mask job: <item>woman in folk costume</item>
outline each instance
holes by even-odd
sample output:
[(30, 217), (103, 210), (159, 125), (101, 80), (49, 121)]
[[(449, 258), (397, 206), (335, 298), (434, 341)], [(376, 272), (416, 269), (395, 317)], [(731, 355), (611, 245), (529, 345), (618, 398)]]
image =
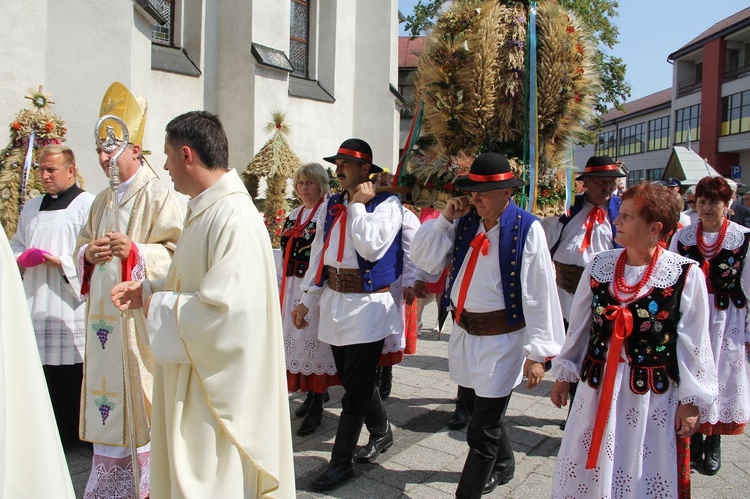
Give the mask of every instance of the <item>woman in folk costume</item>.
[(721, 463), (720, 444), (720, 435), (736, 435), (744, 432), (746, 422), (750, 419), (750, 381), (748, 377), (747, 351), (750, 347), (750, 330), (746, 290), (750, 282), (750, 269), (746, 261), (750, 239), (750, 229), (729, 220), (726, 214), (733, 192), (723, 177), (704, 177), (696, 186), (695, 192), (699, 222), (681, 229), (673, 238), (670, 249), (698, 262), (706, 278), (710, 310), (709, 331), (715, 365), (718, 372), (719, 394), (716, 403), (708, 410), (701, 412), (701, 426), (691, 440), (691, 464), (703, 464), (704, 474), (713, 475), (719, 471)]
[[(117, 161), (120, 181), (117, 194), (120, 232), (114, 232), (113, 191), (108, 187), (94, 198), (87, 222), (81, 228), (74, 253), (81, 282), (81, 294), (87, 296), (84, 374), (81, 396), (80, 439), (94, 443), (92, 468), (84, 498), (136, 498), (130, 436), (135, 435), (139, 473), (139, 497), (148, 497), (150, 489), (150, 446), (151, 408), (154, 368), (152, 351), (141, 335), (145, 335), (145, 321), (141, 310), (126, 313), (123, 320), (111, 301), (111, 289), (122, 280), (158, 279), (166, 276), (182, 227), (184, 210), (174, 191), (156, 175), (142, 157), (142, 143), (146, 114), (146, 100), (136, 98), (122, 84), (115, 82), (107, 91), (102, 101), (100, 116), (113, 115), (122, 119), (127, 127), (130, 140)], [(101, 140), (120, 144), (124, 137), (118, 124), (98, 130)], [(130, 376), (126, 381), (122, 347), (123, 323), (126, 330)], [(108, 176), (110, 159), (116, 151), (98, 150), (100, 165)], [(132, 422), (126, 415), (126, 397), (132, 398), (133, 406)]]
[(557, 408), (566, 405), (570, 382), (580, 381), (558, 455), (553, 480), (552, 497), (608, 497), (637, 498), (649, 496), (675, 497), (689, 494), (689, 468), (684, 465), (678, 474), (678, 458), (686, 455), (686, 439), (696, 431), (699, 423), (699, 408), (709, 408), (716, 395), (717, 383), (708, 333), (709, 310), (704, 275), (692, 260), (662, 249), (657, 243), (677, 224), (679, 213), (676, 199), (661, 185), (636, 185), (625, 192), (616, 222), (616, 242), (624, 248), (598, 253), (587, 265), (574, 297), (567, 339), (560, 355), (553, 360), (553, 373), (557, 379), (549, 396)]
[(291, 321), (291, 311), (301, 300), (302, 293), (299, 286), (309, 266), (310, 253), (318, 221), (324, 217), (326, 199), (329, 192), (329, 179), (327, 171), (318, 163), (306, 163), (299, 167), (294, 175), (295, 190), (303, 204), (292, 211), (286, 219), (281, 233), (281, 246), (283, 257), (283, 268), (276, 270), (282, 276), (280, 299), (282, 311), (288, 390), (307, 392), (306, 400), (294, 411), (297, 416), (305, 418), (296, 433), (300, 436), (311, 434), (322, 423), (323, 403), (329, 400), (328, 387), (341, 385), (330, 346), (318, 339), (319, 308), (313, 307), (307, 314), (307, 326), (298, 330)]

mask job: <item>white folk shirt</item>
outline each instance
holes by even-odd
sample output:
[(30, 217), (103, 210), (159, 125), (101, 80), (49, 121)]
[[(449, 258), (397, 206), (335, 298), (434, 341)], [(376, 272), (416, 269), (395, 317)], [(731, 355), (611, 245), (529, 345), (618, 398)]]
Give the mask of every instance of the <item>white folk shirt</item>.
[(17, 231), (10, 242), (16, 259), (29, 248), (38, 248), (60, 258), (62, 269), (53, 268), (42, 264), (25, 270), (23, 280), (28, 307), (31, 314), (39, 354), (43, 365), (69, 365), (82, 363), (85, 346), (85, 298), (80, 295), (81, 286), (73, 256), (77, 236), (82, 226), (87, 220), (94, 196), (86, 192), (80, 192), (66, 209), (39, 211), (44, 196), (37, 196), (26, 204), (20, 216)]
[(301, 302), (309, 309), (317, 305), (318, 299), (320, 308), (319, 339), (324, 342), (336, 346), (371, 343), (400, 332), (402, 328), (400, 311), (391, 293), (341, 293), (331, 290), (325, 281), (322, 287), (316, 286), (315, 280), (321, 256), (325, 265), (342, 269), (359, 269), (357, 254), (369, 261), (376, 261), (383, 257), (394, 241), (402, 226), (403, 220), (401, 203), (396, 196), (391, 196), (375, 207), (372, 213), (368, 213), (363, 203), (346, 203), (347, 221), (343, 258), (341, 262), (337, 261), (338, 247), (341, 234), (341, 225), (338, 221), (331, 229), (329, 246), (323, 256), (325, 212), (321, 212), (321, 217), (317, 222), (318, 229), (312, 246), (310, 264), (301, 288), (305, 294)]
[[(525, 358), (541, 362), (558, 354), (564, 341), (564, 330), (553, 270), (541, 224), (535, 221), (531, 225), (522, 255), (521, 276), (522, 305), (525, 317), (526, 327), (508, 334), (489, 336), (473, 336), (455, 324), (449, 343), (449, 366), (451, 379), (459, 385), (473, 388), (479, 396), (491, 398), (505, 397), (521, 382), (523, 365)], [(487, 255), (479, 255), (464, 306), (466, 311), (480, 313), (505, 309), (498, 250), (499, 223), (487, 232), (482, 221), (477, 232), (486, 232), (490, 244)], [(411, 245), (411, 256), (416, 266), (429, 273), (435, 273), (446, 266), (450, 261), (454, 240), (455, 225), (441, 215), (436, 219), (424, 223), (417, 232)], [(472, 249), (465, 258), (452, 289), (451, 301), (455, 305)]]
[[(560, 240), (552, 260), (560, 263), (584, 267), (589, 263), (594, 255), (603, 251), (614, 249), (612, 225), (608, 215), (609, 202), (598, 205), (607, 215), (604, 222), (594, 224), (591, 236), (591, 244), (583, 252), (579, 251), (586, 232), (585, 220), (589, 213), (595, 206), (584, 198), (584, 205), (580, 212), (574, 216), (564, 228), (557, 217), (545, 219), (544, 227), (548, 245), (550, 249)], [(574, 295), (558, 287), (558, 292), (564, 319), (569, 319)]]

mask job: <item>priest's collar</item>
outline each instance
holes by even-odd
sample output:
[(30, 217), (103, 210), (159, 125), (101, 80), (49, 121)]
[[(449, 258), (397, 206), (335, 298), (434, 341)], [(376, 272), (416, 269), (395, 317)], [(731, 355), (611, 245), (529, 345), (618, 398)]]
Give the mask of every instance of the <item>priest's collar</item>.
[(40, 211), (53, 211), (66, 209), (70, 204), (80, 193), (84, 192), (78, 185), (74, 184), (70, 187), (54, 195), (48, 193), (44, 195), (40, 207)]

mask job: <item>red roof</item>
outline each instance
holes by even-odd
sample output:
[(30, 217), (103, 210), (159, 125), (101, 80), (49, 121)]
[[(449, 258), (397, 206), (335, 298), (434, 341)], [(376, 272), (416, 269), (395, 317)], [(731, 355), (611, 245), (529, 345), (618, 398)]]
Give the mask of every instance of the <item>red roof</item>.
[(631, 115), (671, 102), (672, 96), (672, 87), (666, 89), (632, 101), (625, 103), (622, 111), (612, 107), (608, 112), (601, 117), (603, 123)]
[(423, 49), (425, 41), (425, 37), (418, 37), (413, 39), (408, 36), (399, 36), (399, 42), (398, 65), (399, 69), (406, 68), (417, 68), (419, 57)]
[(701, 47), (706, 43), (719, 36), (725, 36), (744, 27), (750, 19), (750, 6), (718, 22), (695, 38), (673, 53), (669, 55), (668, 60), (674, 60), (687, 54)]

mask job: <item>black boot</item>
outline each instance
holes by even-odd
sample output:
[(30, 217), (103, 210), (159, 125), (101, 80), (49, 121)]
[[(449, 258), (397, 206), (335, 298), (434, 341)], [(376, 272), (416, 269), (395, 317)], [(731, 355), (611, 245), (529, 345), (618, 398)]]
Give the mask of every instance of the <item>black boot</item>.
[(494, 460), (485, 458), (474, 450), (470, 450), (465, 462), (456, 493), (456, 497), (462, 499), (476, 499), (482, 496), (487, 483), (493, 470)]
[(365, 424), (370, 434), (368, 443), (355, 455), (355, 461), (359, 463), (369, 463), (375, 460), (379, 454), (386, 452), (393, 444), (393, 434), (380, 398), (379, 390), (376, 388), (367, 407), (367, 414), (365, 418)]
[(294, 414), (298, 417), (304, 417), (307, 413), (309, 409), (312, 399), (314, 395), (314, 392), (308, 391), (305, 399), (301, 405), (295, 409)]
[(460, 386), (457, 391), (457, 395), (455, 409), (447, 424), (447, 427), (452, 430), (459, 430), (464, 428), (468, 425), (470, 417), (470, 412), (467, 406)]
[(690, 464), (691, 468), (695, 468), (698, 464), (703, 462), (704, 443), (703, 438), (703, 434), (696, 432), (690, 439)]
[(393, 368), (390, 366), (386, 367), (382, 367), (380, 373), (380, 377), (379, 392), (382, 401), (388, 398), (391, 392), (392, 386), (392, 372)]
[(497, 457), (494, 463), (492, 471), (483, 490), (483, 494), (491, 493), (497, 486), (506, 484), (513, 479), (515, 470), (515, 460), (511, 443), (507, 435), (504, 423), (502, 423), (502, 432), (498, 441), (499, 446)]
[(327, 467), (312, 480), (311, 489), (318, 491), (325, 491), (334, 488), (353, 477), (352, 455), (357, 443), (364, 419), (363, 417), (354, 416), (346, 414), (342, 414), (339, 419), (339, 423), (330, 461)]
[(317, 427), (321, 424), (323, 411), (323, 403), (325, 395), (324, 393), (315, 393), (311, 402), (305, 418), (296, 433), (299, 436), (305, 436), (314, 432)]
[(704, 449), (704, 459), (703, 463), (704, 473), (707, 475), (713, 475), (717, 474), (721, 466), (720, 435), (711, 435), (705, 437), (703, 449)]

